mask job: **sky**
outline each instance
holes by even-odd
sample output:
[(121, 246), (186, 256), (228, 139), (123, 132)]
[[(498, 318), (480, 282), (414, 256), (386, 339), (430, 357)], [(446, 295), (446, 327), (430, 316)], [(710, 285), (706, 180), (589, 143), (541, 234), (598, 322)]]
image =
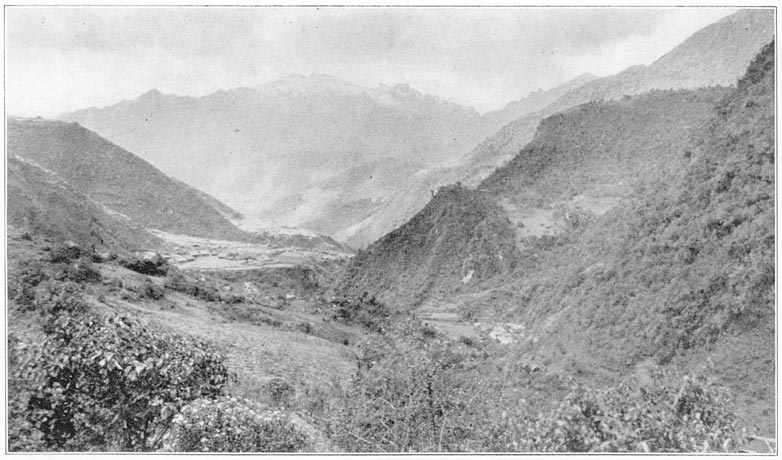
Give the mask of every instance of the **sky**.
[(7, 115), (52, 117), (65, 112), (93, 106), (101, 107), (134, 98), (153, 88), (178, 95), (202, 96), (223, 89), (258, 86), (290, 74), (324, 73), (367, 87), (405, 83), (420, 91), (471, 107), (481, 112), (498, 109), (539, 89), (548, 89), (587, 72), (600, 76), (615, 74), (634, 64), (650, 64), (697, 30), (735, 11), (727, 8), (565, 8), (455, 7), (436, 8), (322, 7), (259, 7), (255, 8), (187, 7), (98, 8), (6, 7), (5, 42), (5, 93)]

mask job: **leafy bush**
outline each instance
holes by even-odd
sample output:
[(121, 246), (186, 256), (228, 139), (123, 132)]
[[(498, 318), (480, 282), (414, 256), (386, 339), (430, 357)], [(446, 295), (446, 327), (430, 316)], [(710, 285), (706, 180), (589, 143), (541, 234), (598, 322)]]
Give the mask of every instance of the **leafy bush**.
[(214, 287), (195, 282), (189, 279), (174, 267), (168, 271), (165, 283), (165, 287), (174, 291), (181, 292), (206, 301), (216, 302), (221, 300), (220, 292)]
[(359, 363), (360, 372), (345, 390), (337, 389), (335, 397), (323, 411), (328, 431), (345, 451), (422, 452), (476, 451), (563, 452), (692, 452), (739, 451), (745, 439), (727, 392), (700, 377), (677, 378), (654, 369), (643, 383), (630, 379), (611, 387), (589, 388), (544, 372), (531, 372), (530, 367), (495, 347), (476, 348), (430, 336), (419, 326), (409, 324), (386, 336), (386, 340), (363, 345)]
[(560, 406), (547, 415), (524, 418), (508, 419), (497, 430), (508, 443), (507, 448), (525, 451), (567, 452), (736, 452), (743, 445), (745, 434), (739, 429), (737, 419), (733, 414), (729, 396), (725, 391), (712, 385), (702, 377), (685, 376), (682, 380), (674, 380), (658, 370), (647, 384), (640, 385), (633, 379), (610, 388), (591, 388), (576, 387)]
[(220, 396), (230, 376), (223, 362), (225, 358), (207, 343), (188, 337), (158, 332), (128, 317), (114, 316), (103, 319), (93, 316), (76, 317), (65, 314), (58, 316), (50, 329), (48, 338), (40, 350), (27, 354), (18, 374), (33, 387), (26, 410), (27, 419), (39, 431), (47, 449), (73, 451), (96, 450), (146, 451), (158, 449), (173, 417), (180, 408), (196, 398)]
[(64, 243), (56, 244), (50, 249), (50, 262), (55, 263), (66, 263), (72, 260), (78, 259), (82, 254), (81, 248), (75, 243), (69, 241)]
[(96, 283), (101, 281), (101, 274), (94, 267), (90, 259), (86, 258), (81, 258), (75, 263), (66, 265), (61, 276), (65, 279), (78, 283)]
[(7, 420), (8, 424), (8, 449), (12, 452), (21, 452), (42, 451), (46, 450), (40, 433), (27, 418), (27, 407), (30, 389), (27, 381), (20, 377), (20, 368), (26, 346), (14, 333), (8, 335), (8, 372), (7, 376), (8, 392)]
[(153, 282), (147, 278), (142, 285), (139, 293), (141, 297), (148, 298), (155, 300), (158, 300), (164, 297), (165, 293), (164, 289), (160, 287)]
[(52, 280), (45, 283), (43, 289), (37, 291), (33, 302), (27, 306), (27, 309), (37, 311), (44, 320), (44, 330), (47, 331), (51, 328), (59, 316), (63, 314), (80, 314), (89, 310), (88, 306), (83, 300), (80, 294), (81, 289), (79, 285), (71, 281), (61, 282)]
[(363, 292), (360, 296), (352, 297), (346, 297), (332, 301), (332, 307), (336, 309), (333, 314), (333, 318), (344, 322), (360, 324), (373, 331), (382, 332), (382, 325), (389, 316), (389, 311), (387, 307), (376, 300), (375, 296), (370, 296), (367, 292)]
[(279, 377), (274, 377), (266, 384), (266, 388), (273, 403), (279, 405), (288, 405), (295, 396), (296, 392), (295, 388), (291, 383), (284, 379)]
[(122, 266), (130, 270), (149, 276), (164, 276), (167, 274), (170, 267), (165, 259), (158, 254), (154, 253), (139, 257), (136, 256), (120, 257), (117, 262)]
[(36, 287), (41, 283), (49, 279), (49, 275), (46, 272), (42, 263), (34, 261), (25, 261), (9, 274), (8, 281), (8, 298), (23, 309), (28, 309), (32, 308), (36, 295)]
[(295, 452), (304, 449), (306, 439), (303, 433), (280, 412), (266, 410), (259, 405), (248, 400), (222, 397), (214, 400), (200, 399), (184, 407), (174, 419), (171, 449), (176, 451), (191, 452)]
[(476, 350), (429, 337), (416, 322), (408, 322), (389, 330), (385, 340), (364, 344), (359, 359), (360, 371), (347, 389), (336, 389), (337, 395), (325, 413), (329, 421), (327, 429), (345, 451), (419, 452), (462, 451), (475, 450), (472, 425), (481, 422), (480, 405), (474, 404), (476, 395), (490, 391), (491, 384), (476, 371), (477, 357)]

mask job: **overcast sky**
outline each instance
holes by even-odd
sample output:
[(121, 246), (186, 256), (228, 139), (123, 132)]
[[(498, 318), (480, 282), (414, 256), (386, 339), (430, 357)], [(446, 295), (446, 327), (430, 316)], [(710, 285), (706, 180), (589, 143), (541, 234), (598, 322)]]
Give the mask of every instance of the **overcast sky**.
[(600, 76), (614, 74), (634, 64), (649, 64), (697, 30), (735, 11), (722, 8), (623, 9), (527, 8), (214, 8), (54, 8), (6, 7), (6, 111), (12, 115), (50, 117), (73, 109), (114, 104), (124, 99), (132, 99), (154, 87), (166, 93), (199, 96), (221, 89), (259, 85), (292, 73), (325, 73), (365, 86), (406, 83), (420, 91), (476, 108), (481, 112), (498, 108), (539, 88), (548, 89), (587, 71)]

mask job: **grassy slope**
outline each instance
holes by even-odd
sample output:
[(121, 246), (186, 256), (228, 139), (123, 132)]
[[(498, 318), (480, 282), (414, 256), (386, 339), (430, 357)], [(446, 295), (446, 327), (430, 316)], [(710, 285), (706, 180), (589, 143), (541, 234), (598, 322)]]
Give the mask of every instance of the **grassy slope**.
[(171, 232), (198, 236), (228, 238), (242, 238), (246, 235), (230, 223), (213, 204), (203, 198), (202, 193), (168, 177), (141, 159), (76, 124), (42, 120), (21, 120), (9, 119), (7, 123), (8, 153), (10, 157), (17, 156), (32, 160), (55, 173), (89, 198), (129, 217), (134, 221), (148, 228), (155, 228)]

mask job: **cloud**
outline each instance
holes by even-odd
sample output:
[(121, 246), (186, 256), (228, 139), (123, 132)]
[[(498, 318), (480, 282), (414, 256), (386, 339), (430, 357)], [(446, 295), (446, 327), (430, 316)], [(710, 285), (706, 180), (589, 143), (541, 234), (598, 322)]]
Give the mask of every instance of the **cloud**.
[(538, 88), (551, 87), (586, 71), (598, 74), (615, 73), (631, 65), (653, 61), (696, 30), (732, 12), (724, 9), (572, 8), (335, 8), (294, 7), (276, 8), (134, 8), (94, 7), (70, 8), (10, 7), (6, 8), (6, 83), (8, 112), (17, 114), (49, 116), (87, 106), (104, 105), (135, 97), (151, 88), (178, 94), (203, 95), (223, 88), (258, 85), (290, 73), (327, 73), (366, 86), (407, 82), (417, 89), (484, 110), (497, 108)]

